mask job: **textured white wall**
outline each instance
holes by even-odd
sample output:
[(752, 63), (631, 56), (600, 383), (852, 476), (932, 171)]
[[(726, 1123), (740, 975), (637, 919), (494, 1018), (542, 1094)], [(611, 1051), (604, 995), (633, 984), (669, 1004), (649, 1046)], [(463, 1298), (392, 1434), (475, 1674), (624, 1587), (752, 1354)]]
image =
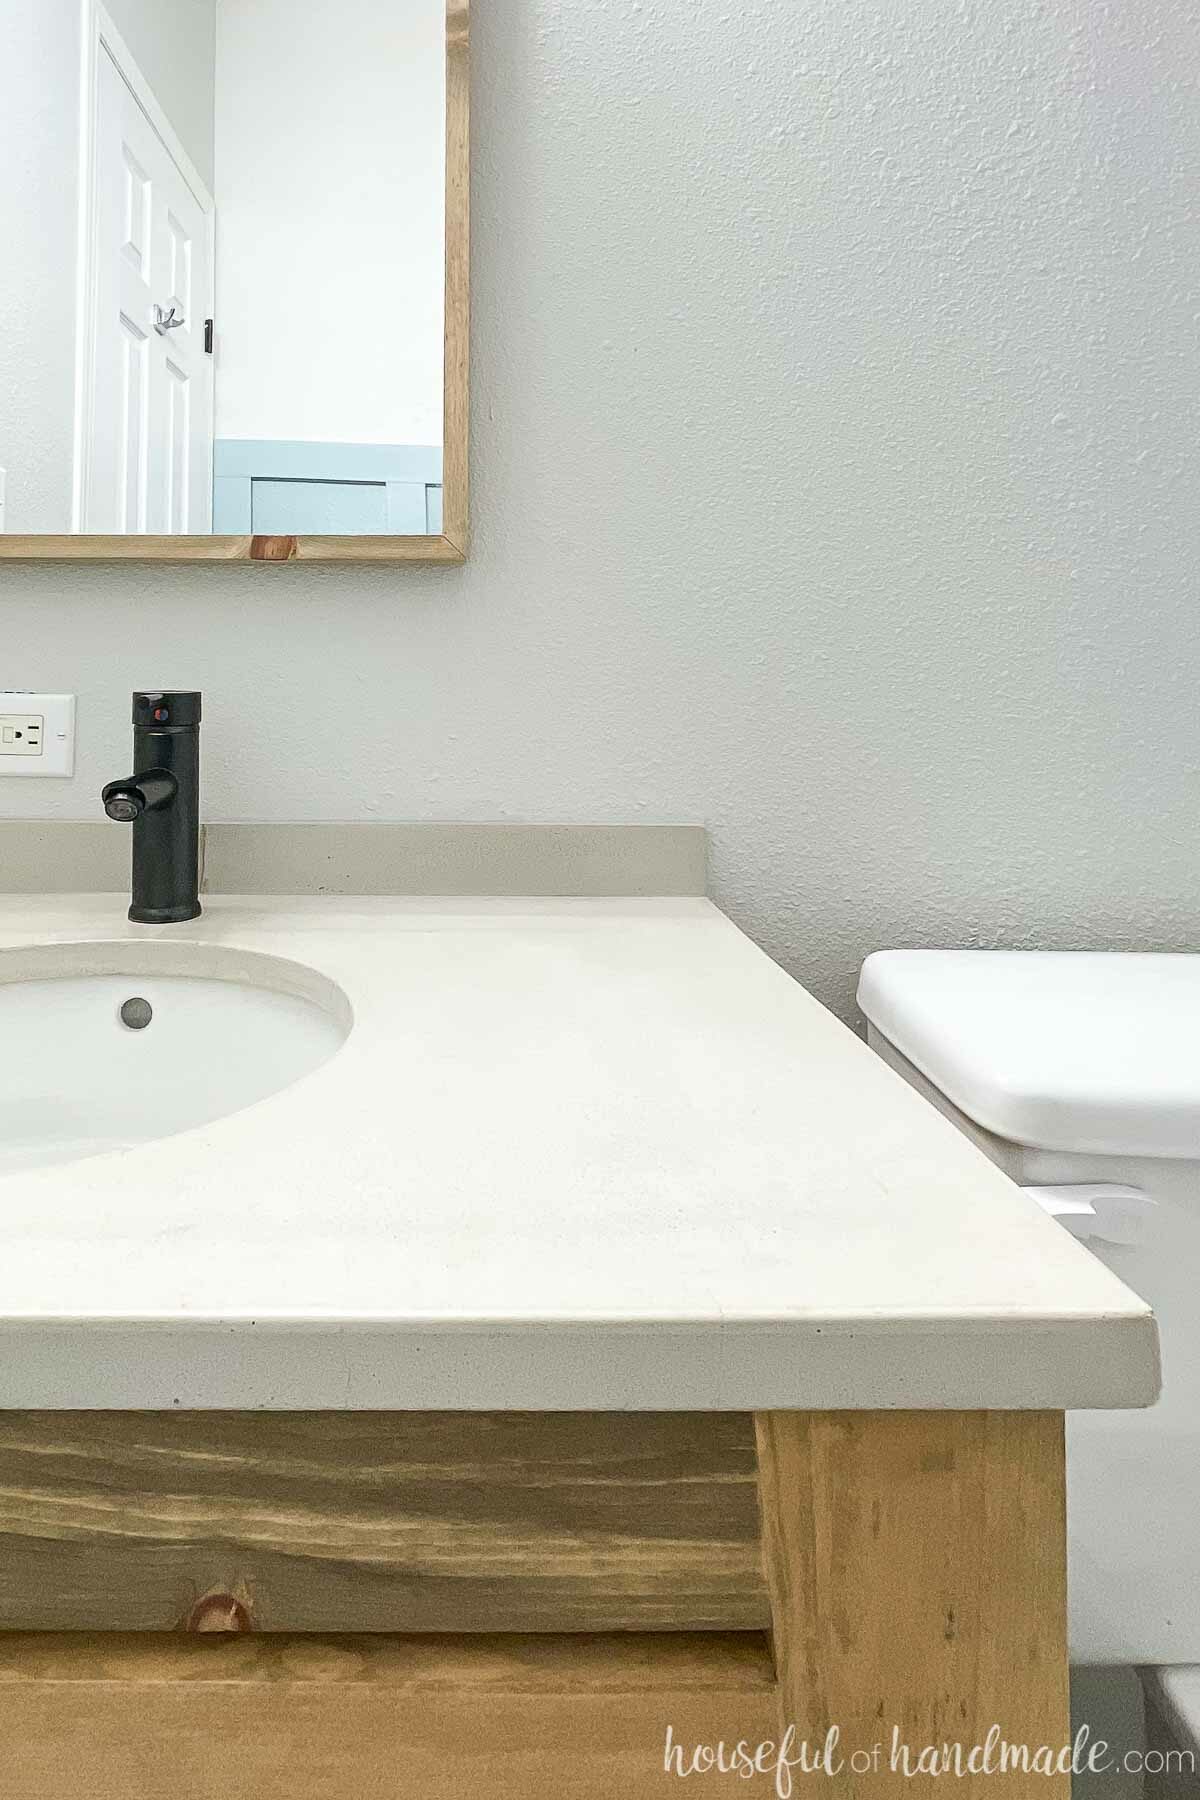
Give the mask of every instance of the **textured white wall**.
[(855, 964), (874, 945), (912, 943), (1191, 945), (1200, 937), (1200, 605), (1194, 408), (1198, 10), (1194, 0), (740, 0), (660, 7), (629, 0), (476, 0), (475, 553), (465, 570), (0, 570), (0, 683), (76, 687), (81, 693), (80, 778), (72, 785), (4, 783), (0, 812), (95, 815), (95, 793), (127, 756), (127, 689), (142, 682), (194, 682), (207, 690), (208, 811), (212, 817), (706, 819), (714, 833), (716, 895), (774, 954), (836, 1004), (848, 1008)]
[[(6, 471), (7, 532), (59, 532), (70, 528), (74, 415), (80, 21), (79, 0), (39, 0), (11, 9), (5, 18), (0, 70), (0, 352), (0, 467)], [(8, 648), (0, 611), (0, 666)], [(7, 784), (0, 783), (1, 812)], [(0, 688), (13, 684), (0, 675)]]
[(336, 6), (310, 6), (302, 29), (297, 29), (297, 0), (220, 0), (218, 8), (217, 145), (217, 438), (441, 445), (443, 432), (445, 0), (339, 0)]

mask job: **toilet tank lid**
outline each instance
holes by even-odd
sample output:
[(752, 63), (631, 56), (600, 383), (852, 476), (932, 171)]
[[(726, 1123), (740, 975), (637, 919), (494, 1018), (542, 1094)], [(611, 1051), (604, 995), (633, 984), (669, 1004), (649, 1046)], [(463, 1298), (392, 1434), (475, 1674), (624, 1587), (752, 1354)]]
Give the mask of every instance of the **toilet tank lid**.
[(870, 1023), (949, 1100), (978, 1125), (1015, 1144), (1066, 1152), (1200, 1160), (1200, 954), (907, 951), (876, 952), (862, 966), (858, 1002)]

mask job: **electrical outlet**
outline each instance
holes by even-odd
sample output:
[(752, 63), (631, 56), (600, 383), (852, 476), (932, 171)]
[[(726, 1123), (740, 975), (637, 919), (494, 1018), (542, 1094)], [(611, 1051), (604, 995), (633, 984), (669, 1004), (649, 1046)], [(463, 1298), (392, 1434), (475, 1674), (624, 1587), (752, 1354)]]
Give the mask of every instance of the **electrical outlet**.
[(44, 714), (0, 713), (0, 756), (43, 756)]
[(74, 773), (75, 745), (75, 695), (40, 695), (17, 691), (0, 691), (0, 776), (71, 777)]

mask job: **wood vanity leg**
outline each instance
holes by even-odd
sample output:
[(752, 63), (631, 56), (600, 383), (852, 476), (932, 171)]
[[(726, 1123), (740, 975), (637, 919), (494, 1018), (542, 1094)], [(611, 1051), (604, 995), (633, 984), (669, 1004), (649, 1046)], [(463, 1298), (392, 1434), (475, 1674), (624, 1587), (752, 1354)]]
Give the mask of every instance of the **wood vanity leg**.
[[(893, 1734), (910, 1747), (910, 1767), (927, 1745), (985, 1745), (993, 1727), (1009, 1745), (1050, 1746), (1056, 1758), (1069, 1741), (1065, 1611), (1065, 1511), (1063, 1419), (1061, 1413), (768, 1412), (756, 1416), (764, 1561), (770, 1595), (782, 1722), (815, 1746), (836, 1725), (844, 1768), (828, 1790), (850, 1796), (943, 1794), (948, 1779), (892, 1772)], [(957, 1795), (1069, 1797), (1071, 1776), (1017, 1770), (949, 1780)]]

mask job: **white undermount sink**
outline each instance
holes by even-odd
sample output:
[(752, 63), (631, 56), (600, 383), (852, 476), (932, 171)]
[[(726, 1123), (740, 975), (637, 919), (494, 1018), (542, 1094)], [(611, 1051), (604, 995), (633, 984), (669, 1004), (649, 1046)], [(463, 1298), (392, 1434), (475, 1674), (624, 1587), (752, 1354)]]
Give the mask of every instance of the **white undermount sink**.
[(349, 1004), (339, 988), (317, 972), (279, 958), (203, 944), (99, 944), (38, 946), (0, 952), (0, 1043), (4, 1048), (4, 1078), (0, 1086), (0, 1174), (84, 1158), (168, 1137), (248, 1107), (294, 1083), (331, 1058), (344, 1042), (353, 1023)]

